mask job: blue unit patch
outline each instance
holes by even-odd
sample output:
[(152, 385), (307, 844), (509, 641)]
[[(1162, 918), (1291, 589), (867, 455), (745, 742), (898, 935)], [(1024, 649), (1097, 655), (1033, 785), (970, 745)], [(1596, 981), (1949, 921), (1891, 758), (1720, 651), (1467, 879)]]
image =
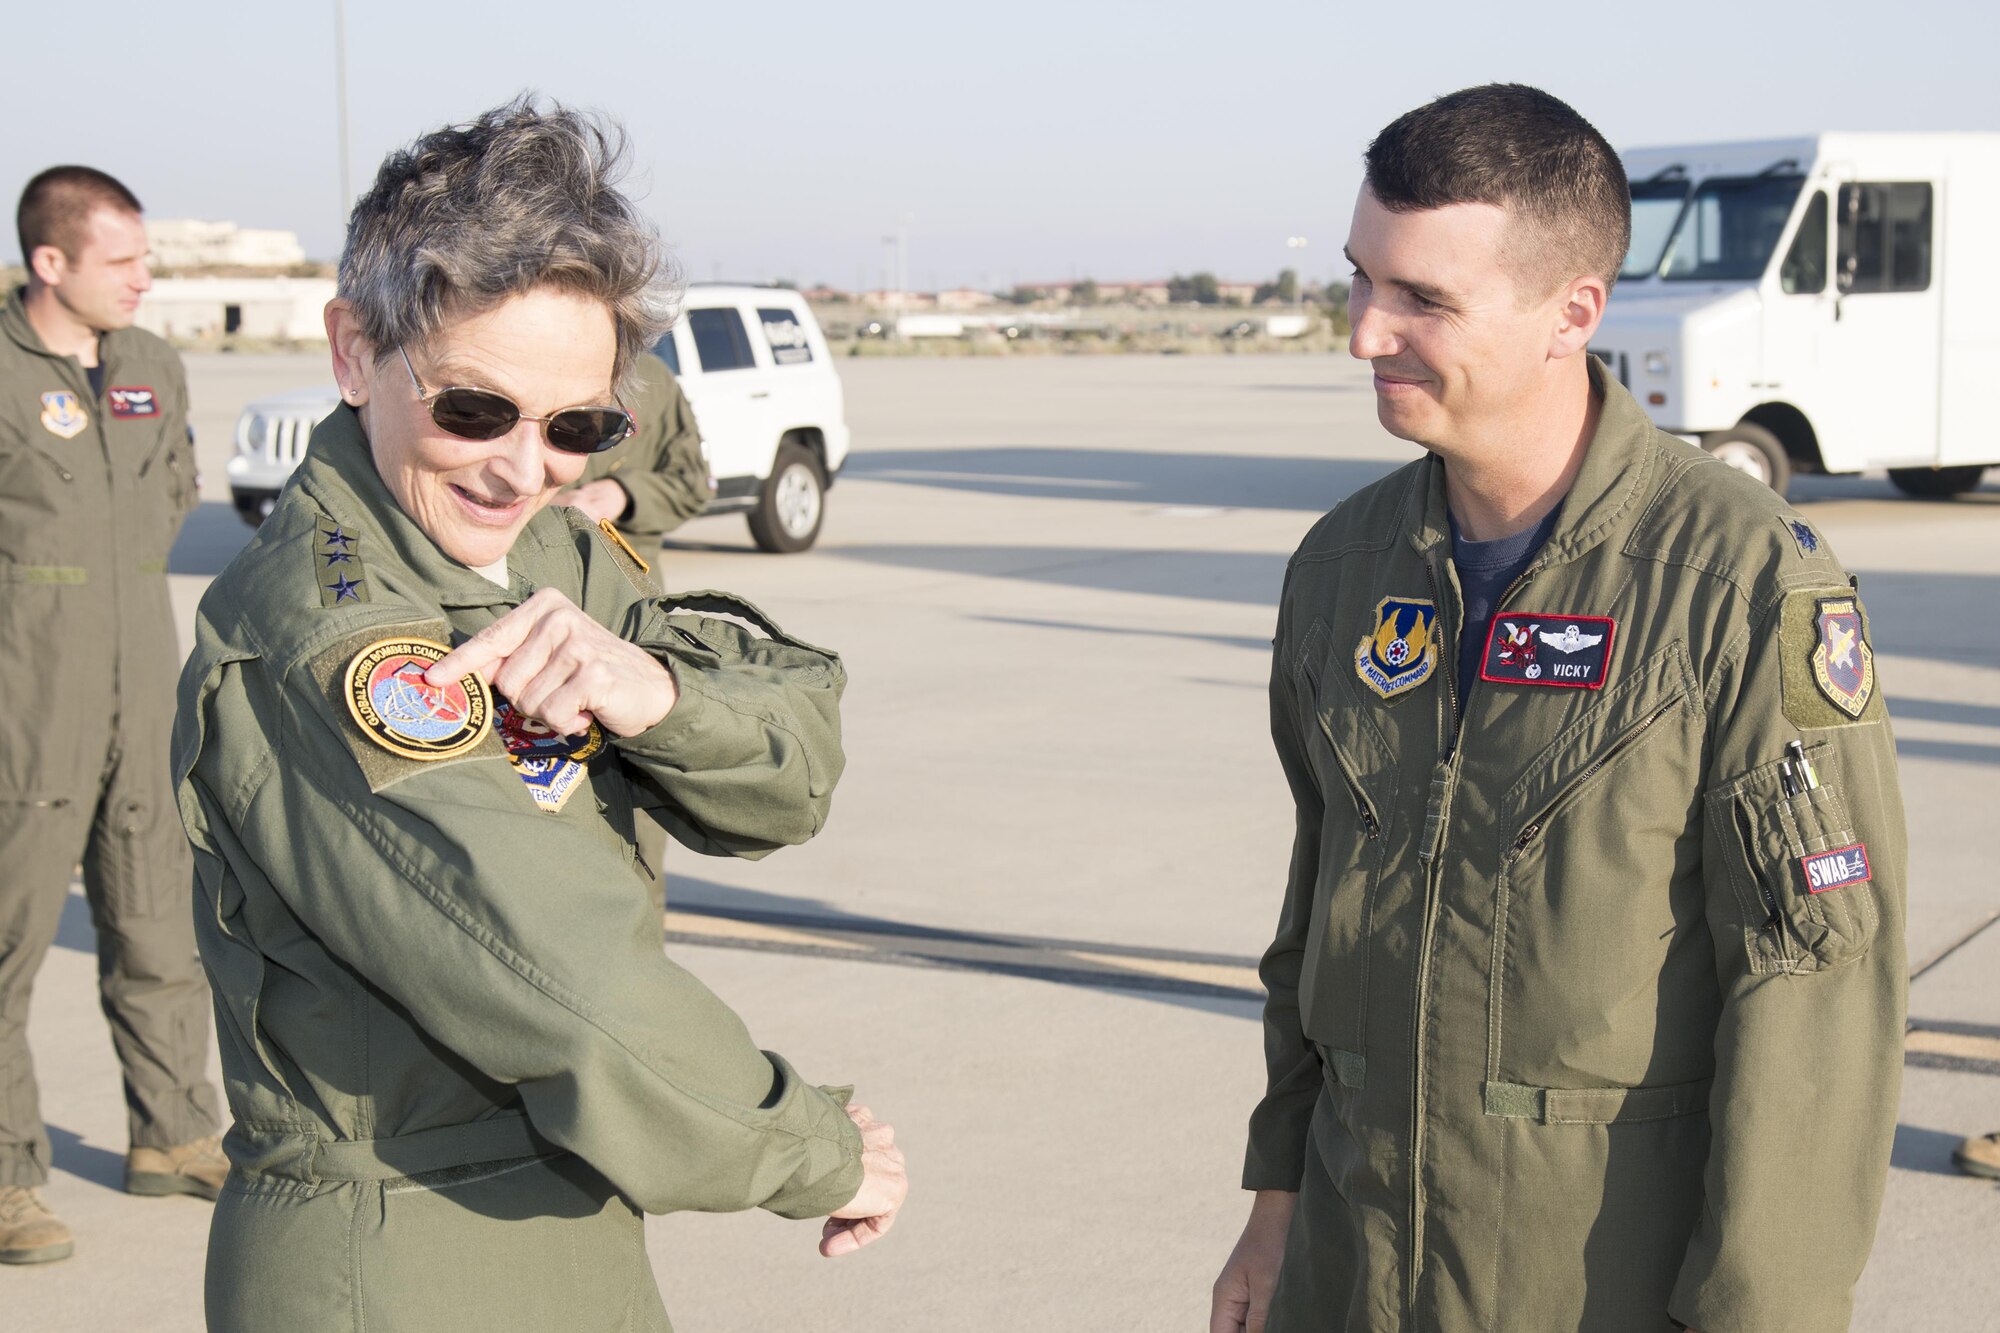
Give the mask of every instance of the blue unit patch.
[(1384, 699), (1394, 698), (1420, 685), (1432, 675), (1437, 664), (1436, 609), (1431, 600), (1391, 597), (1382, 599), (1375, 609), (1373, 626), (1357, 645), (1356, 673), (1367, 686)]
[(1812, 677), (1823, 695), (1846, 715), (1859, 719), (1872, 695), (1875, 683), (1872, 656), (1856, 597), (1819, 599), (1816, 620), (1818, 640), (1811, 657)]
[(1800, 861), (1808, 893), (1816, 894), (1864, 883), (1872, 879), (1872, 870), (1864, 844), (1856, 843), (1849, 846), (1803, 856)]
[(537, 805), (547, 813), (558, 813), (588, 772), (588, 761), (605, 749), (604, 733), (594, 721), (583, 735), (562, 734), (514, 709), (505, 698), (496, 696), (495, 714), (496, 726), (515, 768)]
[(89, 418), (77, 394), (69, 391), (49, 391), (41, 394), (42, 411), (40, 419), (43, 426), (48, 432), (64, 440), (72, 439), (87, 427)]

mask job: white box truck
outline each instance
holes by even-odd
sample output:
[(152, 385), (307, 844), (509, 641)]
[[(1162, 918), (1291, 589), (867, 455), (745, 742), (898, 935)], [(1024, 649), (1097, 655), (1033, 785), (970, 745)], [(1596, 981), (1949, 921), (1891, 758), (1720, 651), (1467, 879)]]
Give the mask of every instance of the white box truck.
[(1593, 348), (1662, 428), (1692, 440), (1783, 493), (1795, 473), (1845, 474), (1883, 468), (1906, 494), (1942, 498), (1973, 490), (1988, 466), (2000, 463), (2000, 405), (1991, 401), (2000, 332), (2000, 133), (1826, 133), (1797, 139), (1633, 149), (1622, 154), (1633, 193), (1633, 242)]

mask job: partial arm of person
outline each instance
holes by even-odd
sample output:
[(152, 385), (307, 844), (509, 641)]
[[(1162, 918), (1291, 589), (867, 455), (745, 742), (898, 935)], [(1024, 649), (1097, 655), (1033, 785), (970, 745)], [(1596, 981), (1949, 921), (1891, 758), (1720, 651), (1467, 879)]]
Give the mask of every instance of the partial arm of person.
[[(620, 844), (591, 822), (540, 813), (492, 735), (465, 758), (426, 762), (391, 755), (360, 734), (342, 699), (345, 665), (367, 641), (409, 632), (442, 638), (444, 626), (380, 623), (338, 640), (279, 679), (258, 659), (220, 666), (192, 701), (204, 730), (188, 781), (208, 831), (196, 843), (202, 874), (261, 878), (321, 941), (446, 1046), (488, 1076), (515, 1086), (537, 1132), (588, 1161), (648, 1212), (765, 1208), (789, 1217), (825, 1216), (851, 1202), (863, 1180), (863, 1140), (840, 1098), (805, 1082), (783, 1058), (759, 1050), (733, 1011), (659, 951), (657, 918), (633, 887)], [(703, 763), (700, 735), (685, 738), (693, 768)]]
[[(1845, 586), (1794, 591), (1752, 625), (1735, 665), (1719, 673), (1710, 701), (1713, 763), (1704, 803), (1703, 863), (1708, 920), (1723, 997), (1709, 1110), (1712, 1139), (1705, 1175), (1705, 1203), (1668, 1307), (1677, 1322), (1705, 1333), (1806, 1333), (1848, 1327), (1854, 1289), (1872, 1245), (1895, 1128), (1907, 992), (1904, 932), (1907, 847), (1894, 744), (1878, 681), (1858, 720), (1837, 709), (1812, 681), (1819, 601), (1853, 596)], [(1788, 793), (1778, 767), (1792, 741), (1802, 741), (1818, 786)]]
[(624, 489), (630, 500), (618, 526), (651, 541), (704, 512), (710, 500), (708, 465), (702, 454), (700, 433), (691, 408), (677, 381), (662, 366), (660, 375), (648, 377), (646, 403), (638, 409), (646, 414), (640, 430), (645, 444), (634, 452), (632, 459), (609, 477)]
[(1294, 800), (1296, 825), (1290, 869), (1276, 934), (1259, 967), (1268, 994), (1262, 1023), (1268, 1088), (1251, 1116), (1243, 1186), (1258, 1193), (1250, 1219), (1212, 1291), (1211, 1328), (1216, 1333), (1261, 1329), (1275, 1285), (1291, 1214), (1302, 1179), (1310, 1121), (1322, 1080), (1319, 1056), (1303, 1033), (1298, 989), (1318, 872), (1324, 805), (1310, 761), (1300, 746), (1299, 705), (1295, 692), (1289, 596), (1282, 597), (1273, 651), (1270, 706), (1273, 739)]
[(199, 504), (199, 469), (191, 420), (191, 407), (184, 371), (175, 357), (175, 376), (168, 393), (160, 425), (164, 436), (160, 452), (161, 482), (169, 487), (175, 531)]

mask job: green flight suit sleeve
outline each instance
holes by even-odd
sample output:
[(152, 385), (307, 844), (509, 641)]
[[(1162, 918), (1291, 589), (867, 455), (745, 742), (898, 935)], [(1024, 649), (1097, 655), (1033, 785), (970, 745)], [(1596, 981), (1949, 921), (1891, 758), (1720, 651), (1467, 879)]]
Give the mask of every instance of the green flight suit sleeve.
[(172, 389), (160, 424), (164, 436), (161, 446), (163, 480), (169, 491), (173, 530), (177, 533), (181, 525), (199, 503), (199, 476), (191, 419), (191, 409), (184, 368), (176, 354), (172, 360), (173, 370)]
[(666, 718), (645, 733), (611, 742), (637, 778), (637, 799), (680, 843), (705, 854), (757, 858), (782, 845), (802, 843), (818, 832), (827, 817), (834, 787), (844, 767), (838, 707), (846, 677), (838, 656), (785, 637), (760, 637), (732, 620), (672, 611), (690, 600), (702, 605), (717, 594), (693, 594), (640, 601), (628, 610), (625, 637), (652, 652), (674, 672), (680, 695)]
[(643, 395), (633, 408), (641, 423), (631, 460), (610, 475), (626, 491), (630, 503), (618, 526), (635, 536), (653, 541), (705, 510), (709, 500), (708, 469), (701, 451), (701, 439), (695, 417), (676, 379), (658, 359), (646, 357)]
[[(1668, 1307), (1675, 1320), (1702, 1333), (1810, 1333), (1849, 1326), (1853, 1291), (1872, 1245), (1896, 1124), (1907, 994), (1904, 930), (1907, 848), (1893, 734), (1863, 641), (1871, 693), (1851, 717), (1813, 680), (1814, 610), (1823, 600), (1851, 597), (1846, 587), (1792, 592), (1752, 624), (1738, 663), (1719, 672), (1711, 692), (1712, 761), (1704, 805), (1703, 877), (1724, 1007), (1717, 1029), (1704, 1206)], [(1777, 767), (1791, 741), (1802, 741), (1820, 783), (1814, 791), (1788, 791)], [(1809, 876), (1805, 861), (1859, 845), (1866, 865), (1847, 850), (1830, 882), (1822, 859)]]
[(860, 1138), (837, 1097), (804, 1082), (787, 1062), (756, 1047), (736, 1013), (661, 952), (657, 915), (633, 885), (627, 857), (600, 824), (539, 813), (492, 736), (466, 757), (438, 762), (394, 760), (364, 768), (372, 742), (359, 737), (325, 668), (361, 640), (335, 644), (312, 672), (300, 667), (277, 681), (258, 659), (221, 665), (196, 701), (206, 736), (190, 775), (211, 841), (244, 878), (264, 881), (327, 949), (408, 1012), (438, 1042), (490, 1078), (515, 1086), (536, 1131), (589, 1162), (646, 1211), (768, 1209), (788, 1217), (822, 1216), (852, 1198), (861, 1181)]
[(1302, 701), (1297, 698), (1289, 596), (1282, 599), (1274, 645), (1270, 694), (1272, 735), (1295, 805), (1296, 829), (1288, 879), (1276, 934), (1260, 963), (1260, 975), (1268, 995), (1262, 1020), (1268, 1089), (1251, 1116), (1243, 1188), (1297, 1191), (1302, 1181), (1310, 1120), (1323, 1081), (1319, 1058), (1303, 1032), (1298, 990), (1318, 874), (1324, 804), (1311, 763), (1301, 744)]

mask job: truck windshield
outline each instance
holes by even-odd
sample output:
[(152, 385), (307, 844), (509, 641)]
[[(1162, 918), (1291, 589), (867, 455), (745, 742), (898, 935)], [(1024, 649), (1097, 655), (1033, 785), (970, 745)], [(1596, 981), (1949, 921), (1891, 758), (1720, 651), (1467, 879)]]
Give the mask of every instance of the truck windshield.
[(1682, 212), (1667, 246), (1661, 274), (1669, 281), (1755, 280), (1764, 274), (1804, 182), (1803, 176), (1766, 174), (1753, 177), (1711, 178), (1702, 182)]
[(1620, 279), (1641, 279), (1657, 274), (1665, 247), (1691, 187), (1686, 178), (1632, 182), (1631, 244), (1620, 274)]

